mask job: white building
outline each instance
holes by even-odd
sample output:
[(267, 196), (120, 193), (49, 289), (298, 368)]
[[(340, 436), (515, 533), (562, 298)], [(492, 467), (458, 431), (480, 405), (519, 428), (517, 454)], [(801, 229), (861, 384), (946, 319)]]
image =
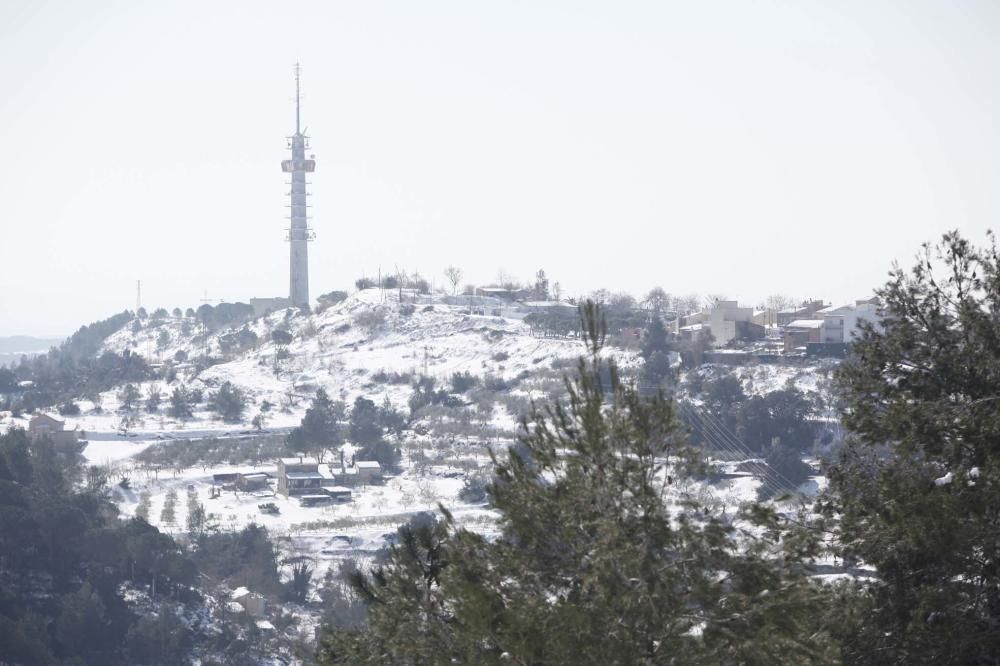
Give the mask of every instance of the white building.
[(721, 347), (726, 345), (733, 340), (739, 337), (744, 337), (749, 324), (753, 324), (753, 308), (739, 306), (737, 301), (726, 301), (720, 300), (709, 310), (706, 323), (710, 329), (714, 340), (714, 346)]
[(827, 307), (818, 311), (815, 316), (823, 320), (821, 341), (825, 343), (850, 343), (860, 335), (860, 324), (865, 321), (872, 322), (878, 322), (880, 318), (879, 311), (879, 305), (875, 302), (867, 300), (861, 300), (849, 305)]

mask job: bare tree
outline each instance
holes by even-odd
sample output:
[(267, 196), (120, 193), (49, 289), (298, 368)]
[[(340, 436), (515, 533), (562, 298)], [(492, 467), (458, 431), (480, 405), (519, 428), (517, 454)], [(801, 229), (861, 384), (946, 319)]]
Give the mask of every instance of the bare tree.
[(649, 309), (657, 313), (661, 313), (670, 307), (671, 297), (662, 287), (656, 286), (650, 290), (644, 299), (643, 304)]
[(773, 294), (768, 296), (765, 303), (767, 309), (775, 311), (781, 311), (795, 308), (798, 303), (796, 300), (786, 295), (780, 294)]
[(689, 314), (698, 311), (700, 308), (701, 299), (696, 293), (685, 297), (678, 298), (675, 302), (676, 309), (682, 314)]
[(460, 268), (450, 265), (444, 270), (444, 274), (447, 279), (453, 286), (453, 296), (457, 290), (457, 286), (463, 277), (463, 272)]

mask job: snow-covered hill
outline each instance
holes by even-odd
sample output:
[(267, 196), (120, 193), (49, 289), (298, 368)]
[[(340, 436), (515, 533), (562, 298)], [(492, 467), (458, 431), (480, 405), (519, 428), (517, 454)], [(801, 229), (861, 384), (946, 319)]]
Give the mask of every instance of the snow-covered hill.
[[(349, 402), (361, 395), (382, 401), (386, 395), (397, 408), (404, 408), (412, 390), (409, 383), (379, 382), (379, 374), (427, 375), (436, 379), (440, 387), (455, 372), (508, 379), (579, 356), (584, 348), (574, 339), (535, 337), (520, 318), (471, 314), (468, 306), (446, 304), (446, 299), (427, 297), (414, 304), (405, 295), (401, 305), (397, 293), (371, 289), (356, 293), (346, 300), (318, 314), (303, 315), (293, 310), (277, 312), (242, 326), (204, 336), (197, 320), (171, 317), (157, 321), (134, 322), (108, 338), (103, 349), (119, 352), (129, 349), (155, 361), (173, 363), (177, 370), (175, 381), (148, 382), (139, 388), (144, 396), (155, 383), (165, 397), (176, 386), (212, 391), (227, 380), (242, 389), (256, 406), (266, 401), (277, 407), (268, 423), (272, 427), (296, 426), (317, 388), (324, 388), (331, 397)], [(119, 403), (116, 389), (100, 395), (104, 414), (84, 414), (73, 422), (89, 432), (113, 431)], [(207, 427), (231, 430), (233, 426), (215, 422), (210, 414), (202, 412), (192, 421), (181, 423), (165, 418), (148, 419), (144, 429), (166, 431)], [(244, 350), (223, 352), (226, 340), (241, 330), (250, 331), (257, 341)], [(193, 363), (174, 359), (195, 359), (206, 353), (223, 361), (199, 371)], [(274, 342), (274, 331), (287, 331), (293, 339), (287, 345)], [(615, 352), (626, 365), (634, 362), (634, 353)]]

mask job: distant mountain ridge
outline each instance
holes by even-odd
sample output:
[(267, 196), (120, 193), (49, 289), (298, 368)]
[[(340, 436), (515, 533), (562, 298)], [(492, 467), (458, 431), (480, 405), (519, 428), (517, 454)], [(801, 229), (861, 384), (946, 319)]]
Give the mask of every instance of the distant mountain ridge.
[(0, 337), (0, 354), (40, 353), (46, 351), (53, 346), (57, 346), (64, 340), (61, 338), (40, 338), (31, 336), (19, 335)]

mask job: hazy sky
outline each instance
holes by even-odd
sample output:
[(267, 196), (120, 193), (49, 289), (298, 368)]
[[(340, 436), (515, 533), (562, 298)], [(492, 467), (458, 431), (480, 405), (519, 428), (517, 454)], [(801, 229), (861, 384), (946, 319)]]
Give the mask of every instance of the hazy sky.
[(602, 287), (641, 293), (658, 284), (673, 293), (722, 293), (752, 305), (773, 292), (837, 301), (867, 296), (896, 258), (908, 263), (920, 244), (955, 226), (978, 239), (995, 221), (1000, 199), (1000, 2), (580, 2), (367, 1), (343, 2), (110, 2), (0, 0), (0, 334), (60, 335), (135, 304), (135, 280), (142, 279), (145, 307), (197, 306), (202, 298), (237, 300), (287, 294), (286, 188), (279, 164), (294, 126), (292, 65), (303, 62), (303, 116), (317, 161), (311, 199), (316, 241), (310, 248), (312, 295), (351, 287), (358, 276), (401, 267), (443, 284), (442, 269), (451, 262), (465, 270), (468, 282), (491, 282), (499, 271), (526, 281), (541, 267), (571, 295)]

